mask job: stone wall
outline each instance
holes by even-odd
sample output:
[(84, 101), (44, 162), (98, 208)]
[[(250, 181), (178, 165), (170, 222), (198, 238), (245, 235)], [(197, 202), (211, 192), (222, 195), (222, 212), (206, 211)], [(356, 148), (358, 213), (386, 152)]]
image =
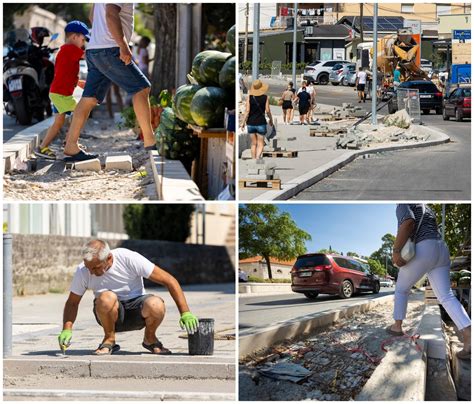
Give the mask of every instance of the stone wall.
[[(63, 292), (68, 290), (72, 277), (77, 266), (82, 262), (81, 253), (82, 246), (89, 240), (89, 238), (40, 235), (29, 235), (13, 234), (13, 272), (14, 294), (19, 295), (35, 294), (51, 292)], [(144, 240), (108, 240), (112, 248), (122, 247), (131, 249), (143, 255), (176, 277), (181, 284), (235, 282), (235, 271), (226, 248), (222, 246), (207, 246), (164, 241)]]

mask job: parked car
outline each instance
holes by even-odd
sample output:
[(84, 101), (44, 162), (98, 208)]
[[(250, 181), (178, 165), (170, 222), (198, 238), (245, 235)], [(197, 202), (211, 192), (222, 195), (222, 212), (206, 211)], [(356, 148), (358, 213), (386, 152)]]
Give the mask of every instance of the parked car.
[(342, 298), (349, 298), (356, 292), (366, 292), (379, 293), (380, 287), (380, 283), (378, 277), (370, 272), (367, 266), (351, 257), (342, 256), (334, 254), (311, 253), (299, 256), (296, 261), (291, 271), (292, 286), (292, 290), (297, 293), (303, 293), (308, 299), (315, 299), (320, 293), (338, 295)]
[(380, 286), (383, 287), (392, 287), (394, 286), (394, 282), (390, 279), (380, 279)]
[[(420, 98), (420, 109), (427, 115), (431, 110), (435, 110), (437, 114), (441, 114), (443, 107), (443, 95), (432, 81), (426, 80), (415, 80), (411, 81), (402, 82), (398, 88), (418, 89)], [(394, 113), (398, 110), (397, 97), (397, 91), (395, 91), (388, 103), (388, 110), (390, 114)]]
[(334, 65), (334, 66), (331, 71), (329, 78), (331, 84), (336, 86), (342, 83), (342, 81), (344, 77), (348, 71), (348, 67), (352, 65), (353, 65), (355, 69), (355, 64), (345, 63), (341, 63)]
[(342, 80), (342, 85), (346, 86), (350, 86), (354, 87), (355, 86), (357, 77), (356, 66), (355, 64), (349, 64), (345, 66), (347, 70)]
[(451, 117), (455, 117), (457, 121), (461, 121), (465, 118), (471, 118), (471, 86), (467, 87), (460, 87), (453, 90), (447, 95), (443, 101), (443, 119), (448, 121)]
[(315, 65), (309, 66), (305, 69), (303, 77), (304, 80), (317, 84), (326, 85), (329, 83), (329, 76), (333, 67), (337, 64), (346, 63), (351, 63), (343, 60), (329, 60), (327, 61), (323, 61)]

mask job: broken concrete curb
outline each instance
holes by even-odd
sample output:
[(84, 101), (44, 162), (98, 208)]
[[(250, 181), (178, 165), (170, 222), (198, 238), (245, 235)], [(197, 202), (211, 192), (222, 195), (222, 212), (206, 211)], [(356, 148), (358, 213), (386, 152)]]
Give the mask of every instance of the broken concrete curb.
[(368, 154), (372, 154), (390, 151), (407, 150), (417, 148), (434, 146), (446, 143), (450, 141), (450, 137), (443, 133), (427, 127), (423, 128), (439, 138), (432, 140), (408, 144), (375, 147), (363, 150), (350, 151), (332, 161), (286, 183), (281, 183), (282, 190), (276, 190), (268, 191), (254, 198), (253, 200), (265, 201), (272, 200), (288, 200), (300, 192), (332, 174), (338, 170), (351, 162), (358, 157)]
[(319, 328), (323, 328), (331, 325), (339, 319), (347, 316), (351, 316), (355, 313), (368, 311), (373, 306), (393, 299), (393, 295), (373, 299), (360, 303), (356, 303), (350, 306), (327, 313), (305, 316), (272, 325), (256, 332), (252, 333), (252, 329), (247, 329), (240, 332), (239, 343), (239, 358), (242, 359), (253, 353), (270, 347), (273, 345), (288, 339), (292, 339), (310, 333)]
[(35, 148), (39, 145), (40, 138), (43, 133), (47, 131), (54, 121), (54, 117), (50, 117), (34, 125), (27, 127), (13, 136), (13, 137), (3, 144), (3, 174), (10, 172), (13, 168), (15, 160), (18, 158), (22, 161), (26, 161), (33, 152)]
[(10, 358), (4, 360), (4, 373), (12, 377), (33, 374), (60, 374), (69, 376), (84, 377), (107, 378), (127, 377), (150, 378), (207, 379), (218, 379), (231, 380), (235, 379), (235, 364), (222, 362), (188, 361), (181, 360), (151, 361), (73, 360), (66, 358), (59, 358), (55, 360), (39, 359)]
[(4, 389), (3, 396), (4, 400), (9, 398), (20, 399), (35, 399), (68, 400), (86, 400), (97, 401), (97, 396), (104, 400), (108, 400), (112, 401), (121, 400), (133, 400), (174, 401), (180, 400), (185, 401), (231, 401), (235, 400), (235, 394), (229, 393), (212, 393), (190, 392), (165, 392), (143, 391), (115, 391), (89, 390), (85, 391), (77, 390), (73, 391), (69, 390), (21, 389)]

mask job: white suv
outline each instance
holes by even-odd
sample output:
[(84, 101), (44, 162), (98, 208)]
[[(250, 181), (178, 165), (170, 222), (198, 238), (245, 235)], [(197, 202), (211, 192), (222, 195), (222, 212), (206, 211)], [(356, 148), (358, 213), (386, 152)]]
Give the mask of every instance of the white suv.
[(333, 67), (337, 64), (342, 63), (342, 64), (346, 63), (350, 63), (349, 61), (341, 60), (330, 60), (326, 61), (323, 61), (315, 65), (310, 65), (305, 68), (304, 72), (303, 79), (309, 82), (312, 82), (316, 84), (327, 85), (329, 82), (329, 76), (331, 72)]

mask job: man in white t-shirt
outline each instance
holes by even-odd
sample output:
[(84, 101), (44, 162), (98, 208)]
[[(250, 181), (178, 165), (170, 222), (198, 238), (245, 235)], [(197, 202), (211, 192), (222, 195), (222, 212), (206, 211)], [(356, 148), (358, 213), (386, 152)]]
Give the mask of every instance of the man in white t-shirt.
[(114, 83), (124, 90), (131, 96), (138, 123), (143, 134), (145, 150), (156, 150), (156, 142), (151, 122), (151, 116), (149, 98), (151, 84), (135, 62), (129, 45), (134, 25), (134, 3), (94, 3), (91, 13), (92, 28), (90, 41), (86, 51), (86, 59), (88, 67), (88, 74), (82, 97), (75, 110), (68, 134), (64, 152), (66, 162), (76, 162), (97, 158), (97, 155), (87, 153), (80, 149), (78, 143), (80, 132), (94, 107), (103, 101), (112, 83)]
[(356, 84), (358, 93), (359, 101), (357, 102), (361, 103), (363, 101), (365, 104), (365, 88), (367, 80), (367, 74), (365, 70), (364, 71), (362, 67), (359, 67), (359, 72), (357, 73)]
[(93, 312), (97, 321), (104, 331), (104, 339), (95, 352), (96, 355), (109, 355), (121, 349), (115, 342), (115, 333), (128, 331), (139, 330), (145, 328), (142, 346), (153, 354), (171, 354), (156, 337), (156, 330), (163, 320), (165, 313), (164, 299), (145, 292), (143, 281), (143, 277), (164, 286), (168, 289), (181, 314), (179, 325), (190, 334), (197, 332), (198, 320), (190, 311), (183, 292), (177, 280), (171, 275), (151, 262), (146, 258), (136, 252), (123, 248), (111, 250), (106, 242), (102, 240), (92, 240), (83, 247), (83, 262), (78, 267), (73, 278), (68, 299), (65, 305), (63, 320), (63, 329), (58, 338), (60, 347), (63, 351), (69, 346), (72, 335), (72, 328), (77, 316), (79, 304), (87, 289), (91, 289), (95, 295)]

